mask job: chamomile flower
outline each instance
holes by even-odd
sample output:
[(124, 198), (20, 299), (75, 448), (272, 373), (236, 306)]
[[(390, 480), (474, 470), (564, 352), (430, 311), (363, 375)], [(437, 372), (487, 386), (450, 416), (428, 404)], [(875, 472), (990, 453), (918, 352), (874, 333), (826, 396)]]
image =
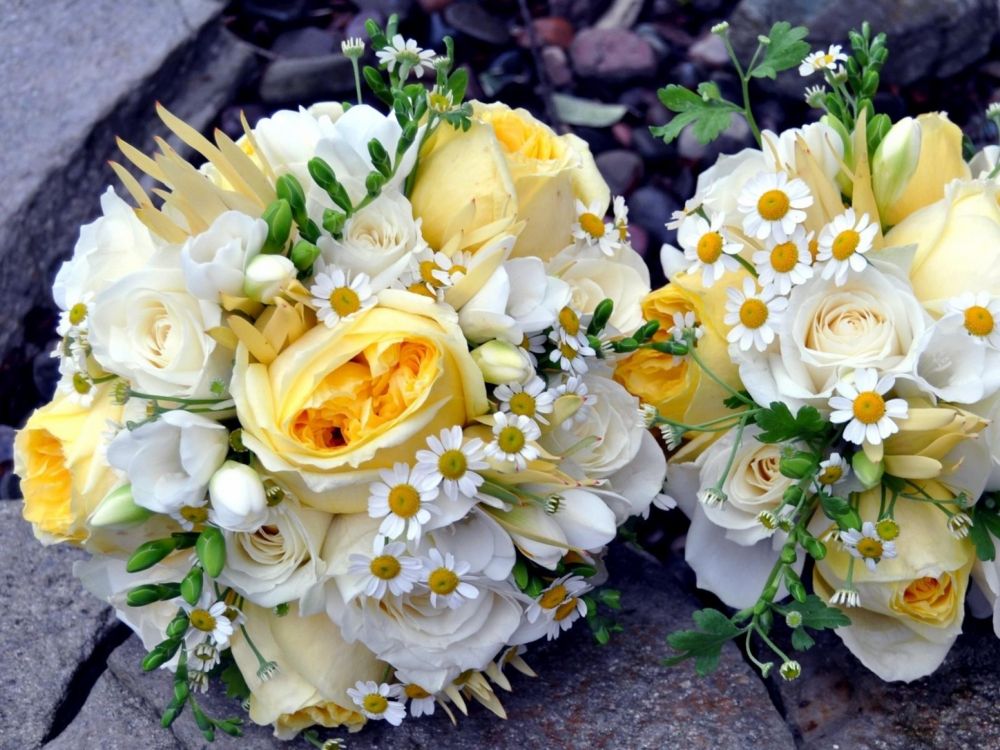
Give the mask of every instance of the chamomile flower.
[(577, 596), (570, 595), (553, 610), (546, 631), (547, 640), (554, 640), (564, 631), (569, 630), (575, 622), (586, 614), (587, 606), (584, 600)]
[(581, 375), (587, 372), (589, 368), (584, 357), (595, 355), (595, 351), (589, 344), (585, 345), (564, 341), (558, 343), (556, 348), (549, 353), (549, 361), (560, 366), (560, 370), (577, 375)]
[(532, 366), (537, 368), (538, 363), (538, 359), (537, 355), (542, 354), (546, 351), (546, 345), (549, 339), (545, 333), (535, 333), (530, 335), (526, 333), (523, 337), (519, 346), (526, 355)]
[(436, 707), (436, 701), (433, 695), (418, 685), (410, 683), (405, 685), (402, 692), (409, 702), (409, 713), (412, 718), (418, 718), (425, 715), (428, 716), (433, 715)]
[(659, 430), (668, 450), (676, 450), (683, 442), (685, 433), (684, 429), (676, 425), (668, 423), (660, 425)]
[(973, 340), (987, 345), (995, 349), (1000, 349), (1000, 299), (992, 298), (988, 292), (982, 291), (977, 293), (967, 292), (948, 301), (946, 305), (946, 311), (960, 313), (964, 316), (963, 324), (966, 330)]
[(629, 236), (628, 221), (629, 210), (625, 200), (624, 196), (615, 196), (612, 203), (612, 209), (614, 218), (613, 223), (614, 227), (617, 232), (619, 241), (623, 243), (627, 241)]
[(723, 214), (716, 214), (708, 220), (699, 215), (690, 215), (681, 223), (678, 232), (678, 241), (684, 251), (684, 258), (692, 263), (686, 271), (692, 274), (702, 270), (702, 282), (705, 287), (710, 287), (728, 271), (736, 271), (741, 266), (734, 256), (739, 254), (743, 247), (742, 243), (732, 240), (722, 226)]
[(340, 322), (374, 305), (376, 301), (371, 288), (369, 276), (361, 272), (353, 276), (339, 268), (332, 267), (317, 274), (309, 290), (319, 318), (328, 328), (332, 328)]
[(486, 446), (486, 456), (513, 464), (517, 471), (525, 471), (528, 462), (538, 458), (539, 450), (533, 442), (540, 437), (541, 431), (537, 423), (525, 416), (498, 412), (493, 415), (494, 419), (493, 434), (495, 439)]
[(956, 539), (963, 539), (969, 536), (972, 521), (968, 514), (962, 512), (958, 512), (949, 516), (947, 523), (948, 530)]
[(573, 238), (589, 247), (597, 247), (604, 255), (611, 256), (621, 247), (621, 241), (615, 225), (604, 221), (604, 213), (601, 209), (599, 200), (588, 206), (577, 199), (576, 204), (577, 219), (572, 228)]
[(190, 628), (185, 638), (186, 646), (188, 653), (188, 666), (190, 670), (195, 671), (207, 672), (213, 669), (220, 661), (220, 650), (215, 644), (212, 639), (201, 632)]
[(672, 326), (668, 329), (668, 333), (676, 342), (685, 342), (687, 332), (693, 331), (694, 341), (700, 340), (704, 334), (704, 329), (700, 326), (694, 311), (688, 311), (684, 313), (674, 312), (672, 316)]
[(377, 61), (386, 67), (389, 72), (393, 72), (396, 66), (400, 66), (401, 77), (405, 77), (408, 72), (412, 71), (417, 78), (421, 78), (425, 71), (433, 71), (435, 54), (434, 50), (424, 50), (418, 46), (414, 39), (404, 39), (402, 35), (396, 34), (387, 46), (376, 52)]
[(699, 501), (708, 507), (721, 507), (728, 499), (726, 493), (719, 488), (714, 486), (703, 489), (696, 493), (696, 496)]
[(829, 599), (830, 605), (839, 605), (851, 608), (855, 608), (860, 606), (861, 600), (859, 592), (853, 589), (838, 589)]
[(828, 400), (833, 410), (829, 419), (835, 424), (846, 424), (843, 435), (845, 440), (858, 445), (865, 444), (877, 445), (900, 429), (894, 420), (908, 418), (908, 406), (904, 399), (891, 399), (887, 401), (884, 397), (895, 385), (895, 378), (889, 374), (879, 378), (876, 369), (867, 368), (855, 370), (853, 380), (842, 379), (836, 386), (836, 394)]
[(380, 471), (381, 481), (371, 484), (368, 505), (369, 517), (384, 518), (378, 533), (393, 540), (405, 534), (409, 541), (419, 541), (423, 527), (437, 510), (433, 502), (437, 495), (437, 485), (431, 477), (411, 470), (407, 464), (399, 462), (391, 469)]
[(862, 214), (860, 218), (856, 217), (855, 210), (851, 208), (835, 218), (823, 228), (819, 235), (817, 261), (826, 263), (820, 276), (825, 279), (834, 278), (837, 286), (841, 286), (846, 282), (849, 271), (861, 272), (867, 267), (868, 261), (864, 256), (872, 247), (874, 238), (878, 231), (878, 225), (869, 220), (868, 214)]
[(577, 376), (571, 376), (555, 389), (556, 398), (567, 395), (577, 397), (580, 401), (579, 408), (561, 424), (564, 429), (569, 429), (588, 420), (591, 408), (597, 403), (597, 395), (591, 394), (584, 380)]
[(752, 348), (764, 352), (775, 339), (777, 326), (784, 311), (788, 305), (788, 298), (777, 296), (772, 286), (758, 291), (753, 280), (747, 277), (743, 283), (742, 291), (734, 287), (727, 288), (726, 314), (723, 321), (732, 327), (727, 335), (727, 340), (738, 345), (741, 351), (747, 351)]
[(187, 638), (190, 642), (188, 651), (193, 651), (197, 641), (210, 638), (215, 648), (221, 651), (228, 647), (229, 640), (234, 631), (234, 622), (237, 618), (238, 612), (230, 607), (225, 601), (215, 599), (207, 589), (195, 605), (190, 605), (182, 601), (182, 606), (189, 617), (189, 627)]
[(360, 554), (350, 554), (348, 573), (363, 574), (363, 592), (365, 596), (381, 600), (388, 593), (398, 597), (410, 592), (419, 580), (423, 564), (416, 558), (405, 554), (406, 548), (402, 542), (393, 542), (385, 545), (377, 543), (375, 553), (371, 556)]
[(672, 211), (670, 221), (665, 224), (665, 227), (670, 230), (678, 230), (684, 220), (693, 214), (699, 208), (700, 204), (696, 202), (694, 198), (690, 198), (685, 203), (682, 209)]
[(427, 476), (450, 501), (455, 502), (460, 495), (471, 498), (475, 496), (484, 480), (479, 471), (488, 468), (488, 463), (483, 460), (485, 453), (485, 445), (478, 437), (465, 442), (461, 426), (453, 426), (443, 429), (437, 436), (431, 435), (427, 440), (428, 449), (421, 449), (416, 452), (417, 463), (414, 472)]
[(578, 350), (590, 347), (589, 340), (579, 314), (572, 307), (564, 306), (559, 312), (555, 324), (548, 338), (557, 344), (567, 344)]
[(406, 715), (405, 705), (399, 700), (403, 689), (398, 685), (392, 685), (370, 681), (358, 681), (353, 688), (348, 688), (346, 692), (367, 718), (375, 720), (385, 720), (393, 726), (399, 726), (402, 722)]
[(517, 415), (524, 415), (542, 424), (549, 424), (544, 415), (553, 411), (555, 396), (552, 392), (548, 390), (546, 382), (540, 377), (536, 375), (531, 380), (524, 384), (519, 383), (503, 384), (494, 389), (494, 395), (498, 401), (501, 411)]
[(208, 507), (206, 498), (201, 498), (200, 504), (184, 505), (176, 511), (169, 514), (181, 527), (184, 531), (193, 531), (195, 527), (203, 525), (208, 519)]
[(739, 210), (744, 214), (743, 231), (749, 236), (762, 241), (772, 237), (777, 243), (786, 242), (793, 233), (796, 227), (806, 220), (806, 211), (813, 203), (813, 198), (806, 183), (799, 178), (789, 179), (785, 172), (762, 172), (747, 182), (740, 193), (738, 200)]
[(850, 466), (846, 460), (837, 452), (832, 452), (828, 458), (820, 462), (819, 467), (819, 471), (816, 477), (818, 483), (825, 487), (830, 487), (845, 480), (850, 472)]
[(754, 252), (752, 259), (758, 273), (758, 283), (763, 287), (773, 287), (780, 295), (787, 295), (794, 285), (802, 284), (813, 276), (812, 259), (808, 246), (805, 229), (801, 225), (796, 227), (789, 238), (785, 242), (767, 241), (765, 250)]
[(822, 85), (810, 86), (805, 88), (804, 97), (805, 102), (812, 108), (820, 109), (824, 107), (824, 97), (826, 93), (826, 87)]
[(558, 609), (568, 601), (577, 597), (590, 590), (591, 586), (582, 577), (568, 574), (557, 579), (530, 604), (525, 613), (526, 620), (530, 623), (534, 623), (541, 617), (547, 617), (554, 618)]
[(832, 44), (827, 51), (818, 50), (807, 55), (799, 66), (798, 71), (802, 77), (807, 77), (819, 71), (828, 70), (835, 71), (841, 62), (847, 62), (848, 56), (842, 52), (842, 45)]
[(874, 523), (868, 521), (863, 523), (860, 531), (856, 529), (850, 529), (841, 533), (841, 540), (846, 550), (854, 557), (863, 560), (869, 572), (874, 572), (877, 564), (884, 558), (895, 558), (896, 554), (895, 542), (883, 539), (879, 534)]
[(423, 562), (423, 582), (429, 591), (430, 600), (433, 607), (444, 606), (455, 610), (467, 601), (478, 598), (479, 589), (462, 576), (467, 576), (471, 566), (463, 561), (457, 561), (450, 552), (443, 555), (435, 548), (431, 548)]

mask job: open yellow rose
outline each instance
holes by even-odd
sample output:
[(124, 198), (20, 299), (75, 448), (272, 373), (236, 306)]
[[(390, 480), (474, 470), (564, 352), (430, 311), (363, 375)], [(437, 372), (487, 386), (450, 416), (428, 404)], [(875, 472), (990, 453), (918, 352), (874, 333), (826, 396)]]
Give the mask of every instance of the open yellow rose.
[(428, 436), (452, 425), (463, 425), (489, 408), (482, 375), (471, 356), (454, 313), (417, 294), (387, 291), (380, 296), (380, 305), (331, 329), (322, 324), (306, 332), (268, 365), (253, 361), (243, 344), (237, 350), (232, 392), (243, 429), (243, 441), (269, 471), (276, 472), (306, 504), (328, 512), (361, 512), (367, 508), (368, 484), (377, 478), (377, 471), (399, 461), (409, 462)]
[(122, 481), (108, 464), (100, 448), (108, 420), (119, 421), (123, 408), (113, 403), (109, 396), (108, 386), (102, 386), (95, 395), (92, 407), (82, 407), (60, 393), (53, 401), (34, 412), (16, 436), (14, 446), (14, 470), (21, 479), (21, 488), (24, 499), (23, 516), (32, 524), (35, 537), (46, 544), (68, 541), (81, 544), (87, 537), (86, 519), (110, 490)]

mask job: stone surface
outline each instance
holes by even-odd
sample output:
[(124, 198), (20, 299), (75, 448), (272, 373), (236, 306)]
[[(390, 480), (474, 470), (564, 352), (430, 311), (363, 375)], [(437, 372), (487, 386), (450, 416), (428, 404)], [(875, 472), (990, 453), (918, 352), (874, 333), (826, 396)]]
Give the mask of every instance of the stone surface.
[(80, 664), (86, 662), (114, 628), (112, 611), (86, 592), (71, 573), (72, 562), (83, 558), (83, 553), (66, 546), (43, 548), (33, 537), (29, 525), (21, 519), (21, 502), (0, 502), (0, 590), (4, 599), (0, 611), (0, 717), (0, 748), (37, 748), (49, 733), (58, 709), (74, 699), (68, 691)]
[(729, 57), (722, 38), (716, 34), (710, 33), (702, 37), (689, 48), (688, 54), (691, 60), (709, 67), (723, 67), (729, 63)]
[(483, 4), (462, 0), (449, 5), (444, 9), (443, 16), (447, 24), (453, 27), (458, 31), (474, 39), (494, 45), (504, 45), (510, 41), (510, 34), (503, 19), (496, 17), (487, 10), (488, 4)]
[(643, 165), (642, 160), (638, 155), (631, 151), (623, 149), (613, 149), (600, 154), (595, 158), (598, 168), (610, 188), (612, 195), (627, 195), (637, 186), (643, 175)]
[(655, 53), (648, 41), (637, 34), (623, 29), (607, 28), (591, 28), (578, 32), (569, 50), (574, 69), (580, 76), (613, 83), (632, 79), (652, 76), (657, 71), (657, 61)]
[[(59, 262), (70, 254), (81, 223), (91, 220), (98, 210), (101, 188), (114, 180), (105, 162), (117, 154), (116, 134), (144, 148), (152, 144), (152, 134), (165, 132), (155, 115), (154, 103), (159, 100), (200, 129), (213, 118), (244, 74), (252, 57), (247, 47), (224, 32), (217, 20), (224, 4), (219, 0), (180, 0), (151, 3), (140, 0), (54, 0), (42, 4), (26, 0), (5, 0), (0, 18), (0, 97), (5, 102), (0, 123), (0, 171), (6, 184), (0, 194), (0, 295), (5, 303), (0, 325), (0, 385), (8, 394), (12, 383), (31, 383), (31, 360), (52, 337), (50, 285)], [(20, 398), (4, 402), (0, 422), (13, 423), (23, 418), (24, 401), (34, 401), (33, 394), (20, 393)], [(14, 351), (25, 338), (30, 344)]]
[(338, 51), (330, 54), (307, 57), (277, 59), (267, 67), (260, 85), (259, 92), (262, 101), (273, 104), (288, 103), (303, 104), (355, 91), (355, 86), (351, 61)]

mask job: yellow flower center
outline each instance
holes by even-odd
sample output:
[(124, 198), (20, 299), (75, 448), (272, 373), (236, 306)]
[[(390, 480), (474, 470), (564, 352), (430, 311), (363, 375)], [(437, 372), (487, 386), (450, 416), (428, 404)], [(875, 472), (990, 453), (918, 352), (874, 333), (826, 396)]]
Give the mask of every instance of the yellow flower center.
[(194, 609), (189, 616), (189, 620), (191, 625), (198, 630), (205, 632), (213, 632), (216, 626), (216, 618), (206, 610), (202, 609)]
[(404, 688), (404, 692), (407, 698), (414, 699), (421, 699), (430, 697), (430, 693), (419, 686), (414, 684), (407, 684)]
[(900, 531), (899, 526), (895, 520), (890, 518), (884, 518), (876, 523), (876, 530), (881, 538), (887, 541), (890, 541), (898, 537)]
[(421, 279), (427, 284), (436, 287), (441, 286), (442, 282), (434, 275), (434, 272), (442, 270), (433, 260), (426, 260), (419, 263), (419, 268)]
[(450, 97), (447, 93), (435, 90), (428, 95), (428, 103), (430, 108), (439, 111), (445, 111), (451, 108), (452, 103)]
[(424, 282), (416, 282), (407, 286), (407, 291), (416, 294), (422, 295), (430, 298), (434, 298), (434, 294), (430, 290)]
[(513, 395), (509, 402), (509, 406), (512, 413), (531, 417), (535, 415), (536, 411), (536, 402), (534, 397), (525, 392), (520, 392)]
[(964, 324), (968, 332), (972, 335), (981, 337), (986, 336), (993, 332), (995, 321), (993, 316), (988, 309), (982, 306), (975, 305), (966, 309), (964, 315)]
[(372, 714), (382, 714), (388, 709), (388, 702), (385, 697), (377, 693), (368, 693), (363, 699), (363, 708), (368, 712)]
[(808, 245), (808, 249), (810, 253), (813, 262), (815, 262), (817, 258), (819, 250), (818, 245), (818, 239), (814, 237), (814, 238), (809, 241)]
[(832, 254), (835, 259), (843, 261), (851, 256), (856, 250), (860, 241), (860, 236), (856, 231), (848, 229), (838, 234), (833, 241), (832, 246)]
[(428, 579), (428, 587), (435, 593), (439, 595), (448, 595), (455, 591), (460, 582), (459, 577), (452, 571), (444, 567), (433, 570)]
[(178, 514), (185, 520), (194, 524), (204, 523), (208, 517), (208, 511), (207, 507), (203, 507), (183, 506)]
[(883, 546), (881, 541), (867, 537), (863, 537), (857, 544), (856, 547), (859, 553), (865, 558), (880, 559), (883, 554)]
[(759, 328), (765, 324), (768, 318), (769, 312), (765, 303), (759, 299), (755, 298), (751, 298), (744, 301), (740, 308), (739, 313), (740, 322), (746, 327), (751, 329), (755, 329)]
[(929, 576), (916, 579), (906, 587), (903, 597), (906, 604), (912, 606), (922, 606), (932, 611), (935, 605), (939, 604), (951, 594), (951, 578), (949, 574), (943, 573), (940, 580)]
[(709, 264), (715, 263), (719, 258), (722, 253), (723, 245), (723, 238), (719, 232), (708, 232), (701, 236), (697, 245), (697, 256), (702, 263)]
[(545, 609), (552, 609), (561, 605), (566, 599), (568, 593), (566, 587), (562, 584), (558, 584), (543, 593), (539, 600), (540, 606)]
[(450, 449), (441, 454), (438, 461), (438, 470), (445, 479), (456, 480), (462, 477), (466, 473), (467, 467), (467, 459), (460, 449)]
[(86, 305), (82, 303), (77, 303), (70, 308), (69, 315), (69, 322), (75, 326), (80, 325), (86, 318), (88, 311)]
[(774, 270), (779, 273), (787, 273), (794, 269), (798, 261), (798, 247), (792, 242), (786, 242), (777, 245), (772, 249), (770, 257), (770, 262)]
[(468, 271), (466, 266), (459, 264), (453, 264), (449, 270), (449, 274), (451, 277), (455, 277), (463, 275), (467, 275)]
[(84, 395), (90, 392), (92, 388), (92, 382), (82, 373), (78, 372), (73, 374), (72, 382), (74, 390), (79, 394)]
[(577, 350), (567, 343), (562, 343), (559, 348), (562, 356), (567, 360), (571, 360), (575, 359), (578, 355)]
[(586, 233), (595, 238), (600, 238), (604, 236), (605, 232), (605, 225), (602, 219), (595, 214), (587, 212), (580, 215), (579, 219), (579, 223), (581, 227)]
[(554, 616), (554, 620), (561, 621), (569, 617), (576, 608), (578, 600), (574, 597), (566, 600), (557, 608)]
[(829, 53), (824, 53), (819, 61), (820, 66), (828, 66), (834, 63), (834, 57)]
[(863, 424), (872, 424), (876, 423), (885, 415), (886, 407), (885, 401), (881, 395), (873, 391), (862, 392), (854, 399), (853, 406), (853, 413), (855, 418)]
[(360, 310), (361, 302), (359, 296), (354, 290), (347, 286), (341, 286), (333, 290), (329, 296), (329, 302), (331, 309), (341, 317), (345, 317)]
[(396, 557), (389, 555), (381, 555), (372, 559), (370, 566), (371, 573), (376, 577), (383, 580), (391, 580), (397, 577), (401, 570), (401, 565)]
[(578, 315), (570, 307), (565, 307), (560, 310), (558, 318), (561, 327), (571, 336), (575, 336), (579, 333), (580, 327), (580, 321)]
[(420, 509), (420, 496), (418, 491), (412, 486), (408, 484), (400, 484), (393, 487), (390, 491), (388, 497), (388, 504), (391, 511), (396, 515), (402, 518), (409, 518), (415, 515)]
[(502, 451), (509, 454), (517, 453), (524, 447), (526, 440), (524, 434), (518, 427), (512, 426), (507, 426), (501, 430), (497, 438), (498, 444)]
[(758, 201), (757, 208), (761, 217), (768, 221), (778, 221), (786, 215), (790, 207), (790, 200), (788, 196), (784, 191), (777, 189), (771, 189), (762, 194)]
[(823, 468), (817, 478), (821, 484), (830, 485), (834, 484), (842, 478), (843, 474), (843, 470), (841, 466), (837, 465), (833, 465)]

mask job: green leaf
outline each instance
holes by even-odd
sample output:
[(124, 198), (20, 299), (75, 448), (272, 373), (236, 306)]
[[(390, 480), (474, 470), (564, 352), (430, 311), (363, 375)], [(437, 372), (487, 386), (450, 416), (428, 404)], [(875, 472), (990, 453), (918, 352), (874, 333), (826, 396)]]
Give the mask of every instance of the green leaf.
[[(723, 400), (723, 405), (730, 409), (739, 409), (746, 406), (746, 401), (734, 395)], [(752, 400), (749, 392), (745, 390), (741, 390), (739, 395)]]
[(969, 512), (973, 522), (969, 529), (969, 536), (975, 547), (977, 556), (980, 560), (991, 561), (997, 556), (993, 537), (1000, 538), (1000, 516), (995, 502), (991, 502), (991, 498), (986, 498)]
[(529, 581), (529, 572), (526, 564), (523, 559), (518, 558), (515, 563), (513, 570), (514, 578), (518, 587), (523, 591), (527, 588)]
[(804, 627), (792, 629), (791, 642), (794, 649), (800, 651), (805, 651), (809, 649), (815, 644), (815, 640), (811, 637)]
[(572, 125), (594, 127), (598, 128), (610, 126), (620, 121), (627, 111), (627, 106), (619, 104), (611, 104), (582, 98), (560, 93), (554, 93), (551, 98), (559, 119), (568, 124)]
[(658, 97), (665, 107), (677, 114), (666, 125), (650, 127), (651, 133), (669, 143), (677, 138), (685, 127), (692, 124), (694, 134), (700, 143), (707, 144), (716, 138), (729, 127), (733, 113), (742, 111), (742, 108), (731, 102), (718, 98), (717, 86), (713, 91), (703, 85), (699, 89), (705, 91), (707, 96), (703, 96), (682, 86), (671, 84), (658, 91)]
[(978, 559), (984, 561), (993, 561), (996, 556), (996, 550), (995, 545), (988, 530), (982, 525), (974, 521), (973, 525), (969, 529), (969, 537), (975, 547), (976, 554)]
[(808, 28), (800, 26), (792, 27), (790, 23), (781, 21), (774, 24), (767, 36), (770, 41), (764, 48), (764, 57), (749, 74), (757, 78), (766, 77), (772, 79), (776, 78), (777, 73), (798, 66), (810, 50), (809, 44), (804, 40), (808, 33)]
[(226, 687), (226, 697), (233, 698), (241, 701), (250, 697), (250, 691), (246, 682), (235, 661), (232, 661), (222, 672), (220, 676)]
[(818, 596), (811, 594), (802, 602), (792, 602), (778, 610), (785, 614), (793, 610), (802, 614), (802, 626), (816, 630), (829, 629), (848, 626), (852, 623), (850, 619), (842, 610), (830, 606)]
[(701, 676), (709, 674), (717, 667), (723, 645), (744, 632), (722, 613), (714, 609), (704, 609), (694, 612), (693, 619), (698, 629), (681, 631), (670, 634), (667, 639), (669, 645), (680, 653), (664, 660), (664, 664), (671, 666), (678, 664), (688, 659), (694, 659), (696, 672)]
[(788, 406), (780, 402), (772, 402), (768, 408), (759, 412), (756, 417), (756, 421), (762, 432), (757, 438), (760, 442), (769, 443), (785, 442), (793, 440), (818, 436), (826, 430), (828, 424), (813, 406), (805, 406), (800, 408), (797, 414), (793, 416)]

